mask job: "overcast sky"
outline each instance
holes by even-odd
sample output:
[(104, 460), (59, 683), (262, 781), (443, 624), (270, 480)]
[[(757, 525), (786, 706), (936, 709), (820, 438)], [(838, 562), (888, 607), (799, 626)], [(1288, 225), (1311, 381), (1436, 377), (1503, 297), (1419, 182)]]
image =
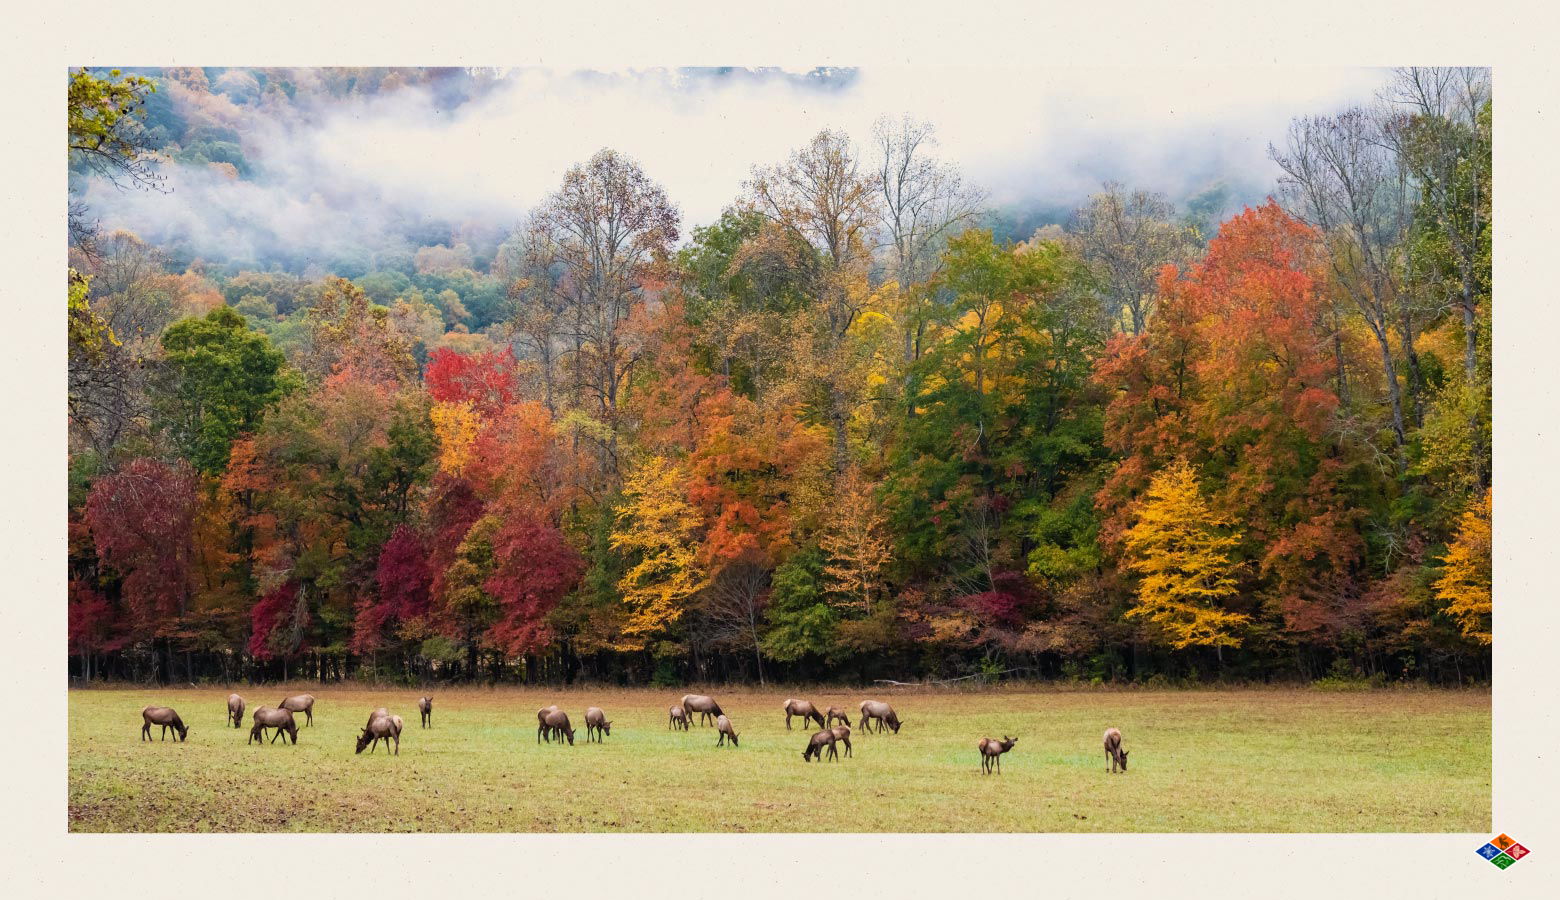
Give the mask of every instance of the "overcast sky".
[(588, 73), (517, 69), (508, 72), (497, 89), (458, 107), (443, 106), (423, 87), (339, 101), (304, 120), (255, 121), (245, 128), (246, 154), (257, 163), (256, 180), (236, 183), (205, 173), (173, 173), (171, 194), (120, 193), (98, 187), (88, 198), (106, 226), (132, 228), (155, 240), (182, 234), (218, 256), (277, 246), (369, 245), (420, 217), (510, 225), (557, 185), (566, 168), (607, 145), (636, 158), (682, 210), (684, 233), (715, 218), (737, 195), (752, 166), (779, 161), (823, 127), (844, 129), (865, 149), (874, 118), (910, 114), (935, 124), (940, 154), (989, 191), (993, 202), (1076, 203), (1107, 179), (1183, 197), (1221, 179), (1265, 191), (1275, 180), (1266, 145), (1281, 142), (1289, 119), (1369, 101), (1386, 76), (1385, 70), (1315, 68), (1083, 69), (963, 68), (856, 69), (824, 80), (783, 72), (722, 74), (706, 71)]

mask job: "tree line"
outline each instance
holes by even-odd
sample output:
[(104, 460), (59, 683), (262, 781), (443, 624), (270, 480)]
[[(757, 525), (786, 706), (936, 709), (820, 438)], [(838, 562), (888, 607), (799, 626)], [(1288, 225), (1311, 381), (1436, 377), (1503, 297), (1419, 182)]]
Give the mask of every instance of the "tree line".
[[(102, 235), (73, 198), (69, 281), (69, 651), (75, 676), (145, 679), (399, 678), (650, 682), (948, 676), (1009, 671), (1083, 680), (1377, 678), (1457, 682), (1488, 677), (1491, 609), (1490, 222), (1492, 104), (1487, 70), (1403, 69), (1370, 106), (1298, 119), (1269, 152), (1282, 175), (1270, 200), (1206, 229), (1159, 194), (1108, 183), (1067, 221), (1014, 243), (993, 235), (985, 195), (937, 155), (934, 130), (910, 118), (881, 120), (864, 144), (831, 129), (753, 172), (719, 220), (685, 234), (676, 204), (634, 160), (607, 148), (574, 167), (479, 270), (462, 244), (426, 246), (402, 268), (359, 274), (219, 271), (171, 257), (126, 231)], [(156, 86), (142, 76), (72, 71), (68, 150), (73, 173), (157, 190), (143, 111)]]

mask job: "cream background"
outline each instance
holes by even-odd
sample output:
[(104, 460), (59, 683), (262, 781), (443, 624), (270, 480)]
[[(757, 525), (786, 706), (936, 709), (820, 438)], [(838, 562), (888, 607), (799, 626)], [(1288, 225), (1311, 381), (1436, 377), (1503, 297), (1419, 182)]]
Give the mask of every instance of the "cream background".
[[(0, 813), (0, 871), (9, 896), (405, 896), (518, 895), (794, 897), (809, 891), (872, 896), (1231, 896), (1534, 896), (1556, 882), (1560, 837), (1553, 814), (1556, 713), (1555, 470), (1557, 305), (1551, 285), (1557, 251), (1555, 8), (1540, 3), (1323, 0), (1267, 6), (1249, 2), (1006, 4), (902, 2), (783, 4), (594, 2), (585, 6), (379, 2), (233, 4), (161, 2), (118, 14), (102, 2), (10, 8), (3, 45), (0, 309), (5, 321), (0, 383), (11, 389), (2, 435), (4, 590), (0, 597), (0, 669), (12, 716), (0, 745), (6, 778)], [(600, 67), (697, 64), (858, 65), (1311, 65), (1478, 64), (1495, 66), (1497, 195), (1495, 367), (1496, 592), (1494, 832), (1466, 835), (687, 835), (615, 836), (69, 835), (65, 821), (64, 338), (60, 314), (65, 180), (58, 139), (61, 77), (66, 66), (113, 61), (147, 65), (495, 64)], [(1534, 852), (1503, 873), (1473, 853), (1496, 831), (1507, 831)]]

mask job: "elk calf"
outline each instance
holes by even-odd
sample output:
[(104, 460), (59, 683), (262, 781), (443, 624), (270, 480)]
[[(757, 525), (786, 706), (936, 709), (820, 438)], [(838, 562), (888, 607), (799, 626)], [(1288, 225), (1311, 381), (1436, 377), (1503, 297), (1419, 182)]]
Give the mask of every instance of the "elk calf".
[(830, 729), (836, 741), (845, 745), (845, 755), (849, 757), (853, 756), (850, 738), (851, 730), (849, 726), (837, 726)]
[(605, 718), (604, 711), (596, 707), (589, 707), (584, 715), (587, 726), (587, 742), (591, 741), (593, 732), (597, 742), (601, 742), (602, 735), (610, 735), (611, 722)]
[(272, 738), (272, 744), (279, 737), (290, 736), (295, 746), (297, 742), (297, 728), (292, 711), (262, 706), (254, 711), (253, 725), (248, 743), (258, 741), (263, 745), (265, 729), (274, 728), (277, 732)]
[(827, 727), (824, 719), (811, 702), (805, 700), (787, 699), (784, 705), (784, 710), (786, 714), (786, 730), (791, 730), (791, 720), (793, 716), (800, 716), (805, 723), (814, 719), (820, 727)]
[(841, 721), (844, 725), (848, 727), (852, 724), (847, 716), (846, 711), (838, 707), (830, 706), (825, 715), (825, 727), (830, 727), (835, 720)]
[(241, 696), (235, 693), (230, 693), (227, 699), (227, 715), (232, 724), (235, 729), (241, 728), (243, 715), (245, 708), (245, 701)]
[(372, 714), (367, 725), (357, 739), (355, 752), (360, 755), (362, 750), (372, 744), (371, 753), (376, 752), (379, 740), (384, 740), (389, 752), (392, 739), (394, 740), (394, 754), (399, 755), (399, 737), (404, 726), (402, 718), (397, 715), (389, 715), (381, 708)]
[(1009, 738), (1005, 734), (1003, 740), (999, 741), (989, 738), (982, 738), (979, 742), (978, 747), (981, 754), (983, 774), (990, 774), (995, 762), (995, 770), (1000, 774), (1000, 756), (1011, 750), (1017, 742), (1017, 738)]
[(557, 737), (561, 746), (565, 736), (570, 746), (574, 744), (574, 731), (566, 713), (560, 709), (555, 709), (547, 713), (544, 723), (549, 731), (549, 743), (553, 737)]
[(149, 706), (142, 709), (143, 725), (141, 730), (142, 740), (150, 741), (150, 730), (153, 725), (161, 726), (161, 739), (166, 740), (167, 729), (174, 728), (177, 741), (186, 741), (189, 727), (184, 724), (174, 709), (166, 707)]
[(422, 727), (426, 728), (431, 727), (432, 702), (431, 697), (423, 696), (418, 701), (418, 707), (420, 712)]
[(827, 747), (831, 755), (837, 759), (836, 736), (832, 730), (822, 730), (811, 735), (808, 745), (804, 750), (803, 755), (804, 762), (810, 762), (814, 756), (821, 761), (824, 748)]
[(668, 726), (669, 730), (681, 729), (686, 731), (690, 727), (687, 713), (684, 707), (680, 705), (674, 705), (669, 708), (669, 722)]
[(871, 700), (867, 700), (860, 703), (861, 727), (864, 731), (874, 730), (880, 732), (885, 726), (897, 734), (902, 724), (893, 709), (887, 703)]
[(738, 746), (738, 736), (727, 716), (720, 714), (716, 720), (716, 728), (720, 735), (717, 746), (723, 745), (729, 736), (732, 747)]
[(1122, 773), (1127, 772), (1127, 761), (1128, 751), (1121, 750), (1122, 735), (1116, 727), (1110, 727), (1103, 733), (1103, 743), (1105, 752), (1107, 756), (1107, 772), (1114, 774), (1118, 765)]
[(300, 712), (304, 713), (306, 717), (306, 724), (312, 727), (312, 707), (315, 701), (314, 695), (302, 694), (286, 698), (279, 704), (279, 708), (288, 710), (295, 713)]

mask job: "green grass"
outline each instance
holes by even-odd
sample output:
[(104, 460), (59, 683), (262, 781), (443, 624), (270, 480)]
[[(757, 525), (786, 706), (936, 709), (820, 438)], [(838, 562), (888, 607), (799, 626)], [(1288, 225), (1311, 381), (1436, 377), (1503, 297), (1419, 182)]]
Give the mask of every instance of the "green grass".
[[(882, 693), (906, 722), (899, 735), (853, 733), (854, 758), (804, 765), (800, 756), (811, 727), (786, 732), (781, 704), (788, 695), (851, 708), (874, 692), (712, 690), (741, 735), (739, 749), (717, 748), (713, 727), (668, 732), (665, 710), (684, 690), (435, 690), (434, 728), (419, 728), (415, 689), (303, 687), (318, 697), (313, 728), (301, 728), (298, 746), (245, 746), (248, 729), (223, 728), (225, 689), (71, 691), (69, 695), (69, 818), (71, 831), (872, 832), (1468, 832), (1489, 830), (1491, 815), (1491, 715), (1489, 692), (1413, 690), (1330, 693), (1304, 689), (1149, 692), (1009, 690), (978, 693)], [(400, 755), (353, 753), (355, 737), (371, 709), (382, 704), (406, 719)], [(174, 706), (191, 728), (189, 742), (139, 742), (140, 708), (154, 704)], [(554, 701), (568, 711), (578, 734), (573, 747), (535, 744), (535, 710)], [(1005, 734), (1020, 738), (998, 776), (981, 776), (976, 742)], [(1122, 729), (1132, 768), (1126, 776), (1106, 774), (1100, 733), (1111, 724)], [(604, 745), (584, 743), (583, 710), (601, 705), (614, 723)], [(281, 699), (282, 688), (239, 688), (252, 709)]]

